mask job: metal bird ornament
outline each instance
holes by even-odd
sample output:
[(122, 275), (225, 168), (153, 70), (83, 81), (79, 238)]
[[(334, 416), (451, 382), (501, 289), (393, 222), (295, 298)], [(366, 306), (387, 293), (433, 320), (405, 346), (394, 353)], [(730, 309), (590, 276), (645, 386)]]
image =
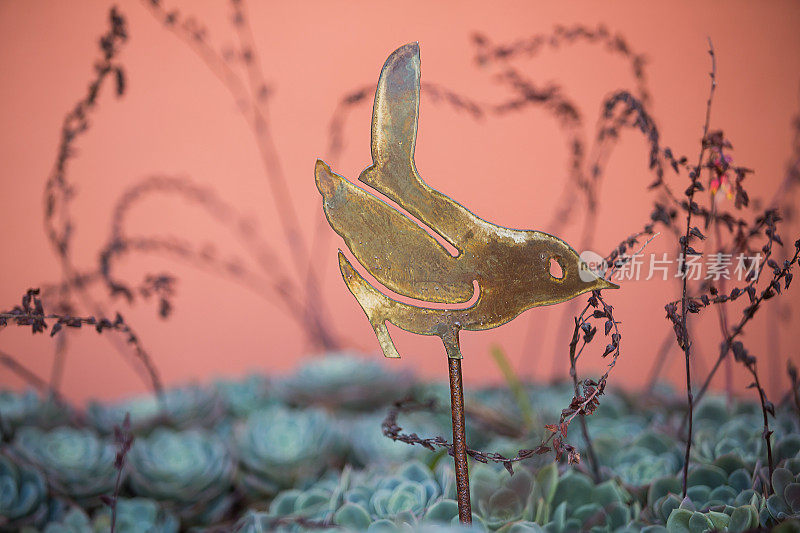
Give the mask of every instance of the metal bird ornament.
[[(597, 276), (583, 281), (589, 271), (572, 248), (562, 240), (543, 232), (505, 228), (481, 219), (466, 208), (425, 183), (415, 167), (414, 151), (417, 132), (420, 88), (420, 64), (418, 43), (410, 43), (396, 50), (383, 65), (375, 97), (371, 133), (372, 164), (360, 174), (359, 181), (390, 199), (459, 251), (455, 256), (412, 219), (373, 194), (336, 174), (321, 159), (316, 162), (316, 184), (323, 197), (323, 208), (330, 225), (344, 240), (350, 251), (369, 274), (391, 291), (419, 301), (420, 306), (397, 302), (366, 280), (339, 251), (339, 264), (346, 284), (365, 312), (377, 336), (386, 357), (399, 357), (386, 326), (387, 321), (409, 332), (442, 337), (449, 357), (460, 358), (457, 335), (460, 330), (485, 330), (505, 324), (527, 309), (563, 302), (588, 291), (617, 286)], [(462, 304), (471, 300), (475, 291), (479, 293), (475, 303), (456, 309), (434, 308), (424, 304)], [(560, 264), (563, 275), (558, 279), (551, 274), (550, 259)]]
[[(333, 172), (326, 163), (317, 159), (315, 171), (316, 184), (323, 197), (323, 208), (330, 226), (342, 237), (351, 253), (365, 270), (386, 289), (417, 301), (417, 305), (399, 302), (367, 280), (353, 266), (340, 249), (338, 256), (343, 279), (368, 317), (386, 357), (400, 357), (387, 329), (387, 321), (411, 333), (440, 336), (444, 344), (450, 363), (456, 469), (462, 479), (458, 486), (461, 521), (470, 521), (463, 421), (459, 336), (460, 330), (485, 330), (505, 324), (532, 307), (561, 303), (588, 291), (618, 287), (591, 272), (568, 243), (541, 231), (508, 229), (482, 219), (452, 199), (427, 185), (416, 170), (414, 155), (419, 116), (420, 64), (418, 43), (409, 43), (391, 54), (382, 68), (375, 96), (371, 128), (372, 164), (359, 175), (364, 189)], [(558, 263), (563, 273), (559, 278), (551, 274), (551, 259)], [(377, 192), (396, 203), (404, 213), (369, 191)], [(433, 234), (450, 244), (458, 253), (452, 254)], [(464, 304), (459, 307), (437, 308), (430, 304)], [(465, 489), (466, 507), (461, 500)], [(459, 469), (459, 454), (464, 463)]]

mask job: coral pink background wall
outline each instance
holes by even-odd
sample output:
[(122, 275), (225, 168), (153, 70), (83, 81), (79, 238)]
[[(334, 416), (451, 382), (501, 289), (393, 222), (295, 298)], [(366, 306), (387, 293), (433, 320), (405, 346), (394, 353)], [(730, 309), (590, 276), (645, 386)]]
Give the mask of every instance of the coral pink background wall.
[[(249, 3), (260, 61), (270, 84), (270, 121), (305, 240), (309, 241), (323, 221), (312, 172), (316, 157), (329, 158), (329, 121), (344, 93), (376, 81), (382, 62), (395, 47), (415, 39), (421, 43), (423, 79), (482, 102), (499, 102), (512, 94), (493, 77), (498, 70), (475, 65), (470, 35), (477, 30), (494, 42), (509, 42), (552, 29), (557, 24), (603, 25), (624, 35), (633, 48), (646, 55), (653, 113), (666, 146), (696, 158), (708, 89), (707, 37), (712, 38), (718, 54), (718, 90), (711, 121), (734, 142), (736, 162), (757, 170), (746, 182), (752, 198), (769, 199), (784, 175), (792, 141), (791, 123), (800, 103), (800, 4), (793, 2), (421, 2), (326, 1)], [(282, 256), (287, 253), (254, 139), (225, 88), (185, 44), (163, 28), (140, 2), (127, 1), (119, 6), (129, 24), (130, 39), (120, 57), (129, 77), (127, 94), (118, 101), (105, 89), (90, 133), (81, 139), (69, 173), (78, 193), (72, 205), (75, 220), (74, 259), (81, 268), (92, 268), (107, 235), (112, 203), (127, 187), (153, 174), (182, 175), (209, 187), (252, 218)], [(19, 2), (0, 2), (0, 160), (2, 167), (0, 194), (0, 304), (9, 309), (28, 287), (59, 280), (60, 270), (42, 229), (42, 190), (54, 163), (62, 117), (85, 92), (99, 36), (105, 29), (109, 1)], [(423, 97), (416, 163), (428, 183), (460, 201), (482, 217), (505, 226), (545, 229), (565, 181), (568, 152), (555, 120), (539, 108), (478, 121)], [(286, 372), (312, 353), (294, 321), (273, 305), (240, 286), (161, 256), (131, 255), (119, 263), (118, 274), (135, 284), (148, 272), (171, 272), (179, 279), (173, 317), (159, 321), (152, 303), (114, 304), (140, 332), (167, 384), (253, 371)], [(510, 324), (485, 334), (462, 334), (465, 380), (474, 384), (501, 380), (488, 352), (491, 344), (501, 344), (522, 376), (541, 379), (566, 375), (566, 337), (560, 328), (564, 306), (531, 310)], [(635, 87), (628, 63), (596, 46), (583, 44), (516, 60), (515, 65), (539, 85), (555, 81), (580, 106), (591, 139), (601, 100), (615, 89)], [(632, 388), (641, 387), (669, 325), (664, 316), (663, 303), (678, 296), (675, 282), (623, 282), (623, 290), (607, 295), (622, 323), (623, 353), (611, 382)], [(645, 223), (651, 210), (645, 141), (628, 130), (611, 158), (600, 197), (601, 210), (593, 249), (605, 253)], [(146, 389), (136, 373), (96, 333), (85, 331), (73, 334), (62, 387), (73, 400), (117, 397)], [(198, 243), (213, 242), (221, 255), (245, 255), (234, 239), (197, 208), (175, 199), (156, 197), (135, 207), (127, 223), (128, 232), (137, 235), (180, 235)], [(377, 358), (377, 345), (367, 321), (340, 279), (335, 259), (339, 239), (327, 232), (314, 260), (321, 262), (325, 294), (336, 328), (353, 348)], [(776, 314), (761, 313), (744, 340), (758, 357), (772, 391), (786, 388), (785, 358), (800, 359), (794, 334), (799, 326), (796, 289), (781, 299), (781, 313), (791, 313), (776, 342), (767, 338)], [(368, 164), (371, 100), (352, 111), (344, 127), (346, 146), (332, 167), (352, 179)], [(446, 365), (439, 340), (393, 331), (403, 359), (388, 364), (413, 369), (423, 376), (444, 378)], [(0, 335), (0, 347), (45, 377), (52, 361), (53, 340), (8, 327)], [(206, 22), (213, 45), (221, 48), (236, 42), (226, 1), (175, 3), (175, 7)], [(698, 376), (710, 369), (720, 339), (714, 314), (694, 326)], [(670, 353), (664, 375), (679, 385), (683, 376), (682, 356), (675, 347)], [(585, 355), (580, 372), (595, 376), (605, 363), (595, 351)], [(0, 384), (20, 388), (21, 380), (0, 367)], [(578, 219), (559, 235), (578, 246)], [(674, 249), (664, 234), (647, 249), (657, 253)], [(796, 223), (783, 239), (793, 243), (799, 230)], [(745, 374), (735, 369), (736, 384), (745, 384)], [(677, 191), (686, 183), (670, 178)]]

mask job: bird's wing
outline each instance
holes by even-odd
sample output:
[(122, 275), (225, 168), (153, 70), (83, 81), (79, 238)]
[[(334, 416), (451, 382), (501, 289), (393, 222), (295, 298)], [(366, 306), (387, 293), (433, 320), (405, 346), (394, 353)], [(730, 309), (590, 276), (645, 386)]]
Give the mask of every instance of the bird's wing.
[(470, 299), (474, 291), (472, 279), (461, 267), (461, 261), (454, 257), (428, 233), (399, 211), (335, 173), (322, 161), (318, 159), (315, 170), (317, 187), (322, 195), (324, 212), (332, 228), (343, 237), (348, 247), (365, 269), (389, 289), (408, 297), (430, 302), (451, 303), (463, 303)]
[(373, 164), (361, 173), (359, 180), (390, 198), (462, 252), (470, 238), (482, 232), (491, 234), (493, 225), (481, 219), (447, 196), (428, 186), (422, 179), (417, 171), (414, 160), (419, 110), (420, 82), (420, 60), (418, 43), (410, 43), (398, 49), (388, 57), (382, 69), (375, 96), (371, 130), (371, 147)]

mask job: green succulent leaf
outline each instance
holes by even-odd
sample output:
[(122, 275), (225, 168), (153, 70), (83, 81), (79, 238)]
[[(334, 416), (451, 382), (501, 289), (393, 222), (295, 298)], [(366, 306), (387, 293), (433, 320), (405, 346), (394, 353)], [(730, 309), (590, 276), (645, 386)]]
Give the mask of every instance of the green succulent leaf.
[(667, 521), (666, 528), (669, 533), (693, 533), (689, 524), (694, 513), (687, 509), (680, 509), (680, 508), (672, 511)]
[(433, 504), (426, 512), (424, 517), (426, 521), (446, 523), (450, 523), (454, 517), (458, 517), (458, 504), (455, 500), (447, 499), (443, 499)]
[(800, 514), (800, 483), (790, 483), (785, 488), (783, 493), (784, 501), (794, 514)]
[(671, 493), (676, 494), (680, 492), (682, 487), (681, 482), (676, 476), (666, 476), (654, 480), (648, 490), (647, 502), (650, 507), (654, 506), (656, 501)]
[(738, 507), (732, 512), (730, 522), (727, 527), (730, 533), (740, 533), (758, 527), (758, 513), (755, 507), (749, 505)]
[(726, 472), (722, 468), (711, 465), (698, 465), (689, 472), (688, 480), (687, 481), (689, 486), (698, 486), (702, 485), (710, 488), (726, 484), (728, 476)]
[(731, 517), (727, 514), (714, 511), (710, 511), (704, 515), (710, 520), (713, 525), (713, 530), (725, 530), (729, 525)]
[(784, 468), (776, 468), (774, 471), (771, 479), (773, 492), (782, 497), (787, 486), (794, 482), (795, 476), (788, 470)]
[(707, 530), (711, 530), (715, 529), (714, 525), (712, 521), (707, 515), (698, 512), (694, 512), (691, 516), (688, 523), (689, 531), (693, 533), (702, 533)]
[(369, 528), (372, 520), (367, 511), (359, 505), (348, 503), (338, 509), (334, 515), (333, 522), (337, 525), (346, 529), (354, 531), (363, 531)]

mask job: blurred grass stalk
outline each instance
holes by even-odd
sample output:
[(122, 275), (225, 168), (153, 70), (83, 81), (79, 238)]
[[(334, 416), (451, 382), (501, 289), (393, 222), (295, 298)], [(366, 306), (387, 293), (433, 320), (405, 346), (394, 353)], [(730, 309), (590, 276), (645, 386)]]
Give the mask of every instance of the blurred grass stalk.
[(523, 385), (521, 381), (511, 365), (503, 349), (498, 345), (493, 345), (490, 350), (492, 356), (495, 362), (502, 373), (509, 389), (521, 412), (525, 426), (526, 434), (533, 426), (533, 422), (534, 414)]

